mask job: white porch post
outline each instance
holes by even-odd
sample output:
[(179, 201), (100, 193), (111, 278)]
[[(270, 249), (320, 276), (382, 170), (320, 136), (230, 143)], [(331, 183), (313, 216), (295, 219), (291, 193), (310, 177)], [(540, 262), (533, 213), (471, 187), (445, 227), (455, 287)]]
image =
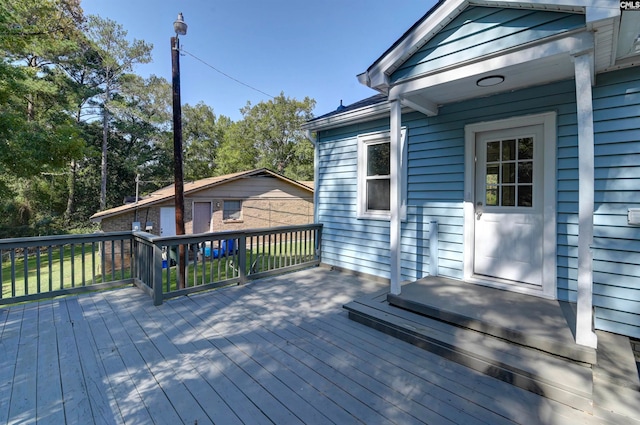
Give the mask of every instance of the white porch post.
[(399, 295), (401, 291), (400, 281), (401, 279), (401, 209), (402, 201), (401, 196), (402, 192), (401, 169), (401, 102), (397, 99), (395, 100), (390, 100), (390, 207), (390, 293), (394, 295)]
[(574, 57), (578, 127), (579, 192), (578, 261), (577, 296), (576, 341), (579, 345), (597, 348), (597, 337), (593, 329), (593, 294), (592, 255), (591, 246), (593, 242), (594, 188), (594, 138), (592, 92), (592, 85), (594, 81), (593, 58), (593, 51), (589, 50)]

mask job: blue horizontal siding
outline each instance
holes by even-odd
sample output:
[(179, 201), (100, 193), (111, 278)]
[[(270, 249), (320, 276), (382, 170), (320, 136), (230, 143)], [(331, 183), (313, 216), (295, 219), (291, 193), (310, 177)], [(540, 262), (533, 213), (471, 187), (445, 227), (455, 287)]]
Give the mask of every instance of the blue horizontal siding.
[[(560, 161), (567, 161), (562, 171), (565, 179), (558, 197), (563, 213), (558, 222), (560, 233), (557, 243), (573, 253), (577, 244), (577, 148), (575, 93), (573, 80), (522, 90), (517, 92), (443, 106), (438, 116), (430, 117), (417, 113), (403, 114), (402, 123), (408, 131), (407, 193), (408, 197), (407, 216), (402, 225), (401, 249), (402, 279), (418, 279), (428, 274), (431, 259), (429, 251), (429, 223), (436, 220), (439, 224), (438, 271), (440, 275), (457, 279), (463, 278), (463, 248), (464, 150), (464, 128), (467, 124), (551, 111), (558, 113), (558, 129), (563, 135), (557, 154)], [(369, 125), (348, 126), (320, 133), (318, 147), (319, 181), (317, 188), (319, 221), (324, 224), (323, 259), (326, 263), (384, 277), (389, 277), (389, 223), (384, 221), (356, 219), (357, 183), (357, 135), (375, 130), (388, 130), (388, 122), (377, 121)], [(559, 261), (559, 298), (569, 300), (574, 298), (577, 261), (567, 256), (567, 261)]]
[(628, 226), (627, 221), (627, 208), (640, 206), (638, 191), (640, 187), (640, 106), (640, 78), (635, 68), (598, 75), (593, 97), (595, 144), (595, 198), (593, 268), (595, 323), (597, 328), (623, 334), (640, 337), (640, 227)]
[(584, 15), (556, 12), (537, 11), (518, 9), (506, 9), (479, 7), (471, 7), (464, 11), (408, 59), (391, 77), (392, 82), (412, 77), (458, 63), (491, 54), (585, 26)]
[[(464, 126), (468, 124), (556, 110), (558, 126), (557, 161), (557, 295), (560, 300), (576, 301), (578, 224), (578, 158), (574, 81), (565, 81), (487, 98), (441, 106), (439, 116), (429, 117), (414, 113), (403, 116), (403, 124), (408, 130), (407, 192), (408, 196), (407, 219), (402, 223), (401, 252), (402, 279), (415, 279), (428, 275), (431, 259), (429, 248), (429, 221), (439, 222), (439, 275), (462, 279), (463, 265)], [(635, 111), (640, 110), (640, 85), (629, 69), (598, 76), (594, 94), (595, 158), (594, 274), (594, 301), (597, 328), (630, 335), (640, 334), (640, 228), (626, 225), (627, 208), (640, 206), (638, 191), (640, 184), (640, 119)], [(356, 219), (357, 135), (365, 132), (388, 129), (388, 122), (378, 121), (369, 125), (349, 126), (321, 135), (318, 146), (319, 181), (317, 185), (319, 220), (324, 224), (323, 259), (330, 264), (383, 277), (389, 277), (389, 222)]]

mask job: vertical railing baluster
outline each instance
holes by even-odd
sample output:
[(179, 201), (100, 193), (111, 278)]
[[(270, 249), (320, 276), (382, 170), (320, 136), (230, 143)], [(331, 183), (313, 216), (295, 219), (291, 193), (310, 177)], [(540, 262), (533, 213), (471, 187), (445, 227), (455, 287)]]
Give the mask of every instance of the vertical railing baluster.
[(85, 268), (86, 266), (85, 255), (86, 251), (85, 246), (85, 242), (81, 243), (81, 277), (82, 281), (81, 286), (86, 286), (86, 272)]
[(92, 284), (95, 284), (96, 282), (96, 242), (92, 242), (91, 245), (91, 260), (92, 280)]
[(28, 248), (25, 247), (23, 250), (23, 267), (24, 279), (23, 277), (24, 285), (24, 295), (28, 295), (29, 294), (28, 281), (29, 280), (28, 275), (29, 268), (28, 267)]
[(41, 246), (37, 246), (36, 249), (36, 293), (41, 293), (41, 271), (40, 250)]
[(111, 258), (111, 280), (115, 280), (115, 271), (116, 265), (115, 258), (116, 260), (115, 251), (115, 241), (111, 241), (110, 260)]
[(70, 246), (71, 254), (71, 288), (75, 287), (75, 245), (73, 242)]
[(64, 244), (60, 244), (59, 247), (59, 256), (58, 260), (60, 265), (60, 278), (59, 289), (64, 289), (64, 251), (65, 247)]
[(120, 242), (120, 259), (121, 263), (120, 272), (120, 277), (123, 281), (124, 280), (125, 276), (125, 252), (124, 245), (125, 241), (126, 240), (122, 239), (118, 242)]
[(48, 273), (48, 288), (49, 292), (53, 292), (53, 270), (52, 266), (53, 258), (53, 246), (48, 244), (47, 249)]
[(106, 252), (105, 254), (106, 242), (101, 240), (100, 245), (100, 257), (101, 267), (100, 274), (101, 278), (100, 280), (101, 282), (105, 282), (106, 268)]
[(12, 297), (16, 297), (16, 286), (15, 288), (16, 282), (15, 260), (15, 248), (12, 248), (10, 252), (11, 274), (11, 282), (12, 280), (11, 289)]
[(150, 257), (147, 262), (152, 264), (152, 274), (153, 302), (155, 306), (162, 304), (163, 300), (162, 285), (163, 287), (162, 276), (162, 250), (161, 246), (154, 244), (152, 248), (153, 251), (150, 253)]

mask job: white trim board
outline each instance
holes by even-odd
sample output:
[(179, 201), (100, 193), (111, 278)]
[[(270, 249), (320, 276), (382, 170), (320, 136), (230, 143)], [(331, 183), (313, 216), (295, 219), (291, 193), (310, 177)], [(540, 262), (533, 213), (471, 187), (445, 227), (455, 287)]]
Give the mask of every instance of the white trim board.
[[(466, 281), (552, 299), (557, 298), (557, 253), (556, 212), (556, 193), (555, 189), (556, 179), (556, 112), (549, 112), (494, 121), (471, 124), (465, 126), (465, 162), (464, 225), (464, 259), (463, 263), (464, 279)], [(543, 232), (543, 262), (542, 287), (513, 286), (496, 281), (474, 277), (474, 271), (475, 192), (476, 133), (528, 126), (533, 125), (542, 125), (544, 134), (544, 149), (543, 216), (544, 223)]]

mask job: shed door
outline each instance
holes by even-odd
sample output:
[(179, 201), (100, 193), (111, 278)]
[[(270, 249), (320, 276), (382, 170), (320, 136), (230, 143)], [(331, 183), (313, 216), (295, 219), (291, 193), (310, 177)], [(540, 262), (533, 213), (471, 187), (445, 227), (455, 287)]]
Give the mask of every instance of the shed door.
[(162, 207), (160, 210), (160, 236), (176, 236), (176, 228), (175, 207)]
[(211, 232), (212, 204), (211, 202), (194, 202), (193, 207), (193, 233), (195, 234)]
[(515, 284), (542, 285), (543, 256), (543, 159), (543, 125), (531, 126), (485, 132), (476, 134), (476, 170), (474, 264), (474, 274), (478, 277), (504, 281)]

